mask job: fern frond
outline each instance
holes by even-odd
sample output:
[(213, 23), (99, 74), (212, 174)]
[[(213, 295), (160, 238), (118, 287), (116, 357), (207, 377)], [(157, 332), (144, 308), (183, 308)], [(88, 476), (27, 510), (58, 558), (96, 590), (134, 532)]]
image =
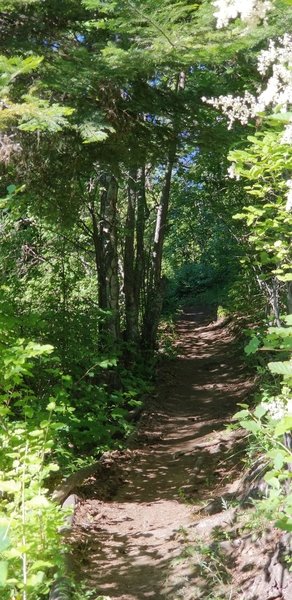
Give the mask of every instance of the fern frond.
[(92, 119), (93, 120), (87, 120), (81, 123), (78, 127), (80, 134), (84, 144), (94, 143), (103, 141), (108, 138), (109, 133), (113, 133), (115, 131), (113, 127), (103, 123), (97, 119), (96, 120)]
[(3, 104), (3, 108), (0, 112), (0, 128), (4, 129), (12, 123), (18, 122), (18, 128), (23, 131), (48, 131), (54, 133), (59, 131), (65, 127), (70, 126), (66, 117), (70, 116), (73, 112), (72, 108), (60, 106), (58, 103), (51, 104), (47, 101), (30, 95), (23, 96), (24, 103), (12, 103), (8, 100)]

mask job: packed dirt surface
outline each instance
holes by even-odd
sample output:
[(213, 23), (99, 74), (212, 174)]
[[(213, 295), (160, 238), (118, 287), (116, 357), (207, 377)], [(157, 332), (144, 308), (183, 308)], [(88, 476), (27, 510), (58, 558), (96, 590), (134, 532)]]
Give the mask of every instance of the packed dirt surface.
[[(164, 362), (160, 370), (157, 396), (143, 415), (136, 434), (127, 451), (110, 453), (104, 460), (102, 467), (80, 484), (78, 492), (79, 498), (71, 540), (73, 549), (72, 558), (77, 578), (85, 583), (93, 593), (93, 600), (104, 597), (115, 600), (180, 600), (235, 598), (266, 600), (283, 596), (263, 593), (263, 587), (256, 588), (260, 550), (255, 551), (256, 556), (252, 556), (251, 536), (247, 534), (243, 541), (234, 537), (235, 517), (234, 499), (237, 488), (241, 454), (244, 443), (244, 431), (226, 431), (226, 425), (236, 410), (238, 402), (245, 402), (255, 382), (244, 365), (232, 325), (221, 322), (214, 323), (209, 311), (201, 309), (186, 309), (177, 325), (177, 357)], [(272, 532), (265, 540), (265, 552), (274, 554), (276, 534)], [(249, 558), (240, 564), (240, 557), (245, 551)], [(260, 576), (267, 560), (265, 554)]]

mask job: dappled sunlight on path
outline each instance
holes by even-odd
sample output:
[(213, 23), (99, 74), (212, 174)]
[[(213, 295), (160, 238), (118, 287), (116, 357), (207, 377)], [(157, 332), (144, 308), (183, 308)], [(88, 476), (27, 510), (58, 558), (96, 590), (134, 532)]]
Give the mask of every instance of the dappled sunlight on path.
[(84, 498), (77, 511), (73, 545), (73, 559), (77, 575), (99, 594), (117, 600), (155, 600), (183, 598), (186, 584), (191, 585), (192, 574), (186, 566), (176, 561), (184, 541), (182, 532), (191, 527), (202, 502), (223, 493), (234, 476), (234, 449), (242, 440), (233, 432), (226, 432), (225, 425), (235, 411), (237, 402), (244, 401), (253, 384), (241, 362), (232, 328), (220, 323), (210, 323), (210, 314), (203, 310), (186, 309), (177, 325), (178, 339), (177, 345), (178, 357), (162, 365), (157, 398), (142, 418), (137, 435), (129, 451), (115, 458), (115, 477), (118, 468), (118, 483), (107, 501), (101, 500), (99, 481), (93, 478), (83, 487)]

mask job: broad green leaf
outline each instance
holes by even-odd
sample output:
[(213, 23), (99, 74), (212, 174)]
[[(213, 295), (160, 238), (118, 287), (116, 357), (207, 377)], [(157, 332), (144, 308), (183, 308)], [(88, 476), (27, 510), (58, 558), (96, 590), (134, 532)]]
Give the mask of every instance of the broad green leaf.
[(236, 413), (235, 413), (233, 418), (237, 420), (239, 420), (246, 417), (250, 414), (248, 410), (246, 409), (240, 411)]
[(54, 351), (54, 347), (52, 345), (48, 344), (41, 344), (34, 342), (30, 342), (25, 346), (26, 355), (31, 358), (45, 354), (50, 354)]
[(35, 588), (39, 586), (44, 580), (45, 576), (45, 573), (42, 571), (37, 572), (37, 573), (30, 576), (27, 581), (27, 586), (30, 587)]
[(98, 363), (98, 366), (102, 368), (106, 369), (110, 367), (118, 365), (117, 364), (117, 359), (115, 358), (108, 358), (110, 359), (106, 359)]
[(271, 471), (266, 472), (264, 476), (264, 480), (267, 482), (268, 482), (275, 477), (275, 473), (274, 470), (269, 470)]
[(264, 474), (264, 479), (269, 485), (270, 486), (276, 490), (279, 490), (280, 488), (280, 482), (278, 478), (271, 472)]
[(254, 354), (258, 349), (261, 343), (259, 339), (257, 337), (253, 337), (245, 347), (244, 350), (247, 355)]
[(42, 569), (47, 569), (52, 567), (53, 566), (54, 566), (52, 562), (48, 561), (38, 560), (36, 560), (30, 568), (30, 572), (39, 571)]
[(53, 411), (56, 407), (56, 403), (55, 401), (51, 401), (47, 406), (48, 407), (46, 407), (48, 411)]
[(47, 467), (49, 471), (54, 472), (60, 471), (59, 470), (60, 468), (58, 464), (54, 463), (49, 463), (48, 467)]
[(29, 431), (29, 436), (33, 438), (42, 438), (44, 435), (44, 430), (38, 429), (34, 430), (30, 432)]
[(285, 123), (289, 123), (291, 121), (292, 117), (292, 112), (282, 112), (280, 113), (274, 113), (265, 118), (267, 118), (267, 120), (277, 121)]
[(258, 418), (260, 419), (267, 413), (268, 409), (267, 407), (262, 404), (261, 404), (257, 406), (254, 412), (254, 415)]
[(257, 421), (251, 420), (243, 420), (245, 421), (241, 421), (241, 426), (252, 433), (256, 434), (257, 433), (261, 430), (261, 425)]
[(20, 491), (21, 487), (21, 483), (17, 481), (12, 480), (8, 481), (0, 481), (0, 491), (14, 494)]
[(5, 587), (6, 585), (7, 580), (8, 576), (8, 562), (6, 561), (1, 560), (0, 563), (0, 587)]
[(0, 523), (0, 553), (1, 553), (6, 550), (9, 546), (10, 545), (10, 541), (8, 535), (9, 528), (10, 526), (10, 522), (1, 520)]
[(275, 435), (278, 436), (279, 436), (283, 434), (292, 430), (292, 416), (286, 415), (288, 416), (283, 417), (276, 426), (275, 431)]
[(272, 373), (278, 374), (282, 375), (287, 378), (292, 377), (292, 362), (290, 361), (279, 362), (281, 361), (277, 362), (272, 362), (268, 363), (268, 367)]
[(7, 189), (8, 194), (11, 195), (15, 192), (17, 188), (16, 187), (14, 184), (12, 184), (8, 186)]
[(51, 505), (50, 504), (48, 500), (45, 496), (41, 495), (37, 495), (39, 496), (36, 496), (27, 502), (27, 506), (33, 508), (47, 508)]
[(277, 527), (282, 530), (289, 532), (292, 532), (292, 518), (287, 516), (285, 516), (275, 522), (276, 527)]
[(267, 453), (267, 456), (273, 460), (275, 470), (280, 470), (287, 461), (288, 453), (283, 450), (283, 451), (275, 449), (274, 449)]

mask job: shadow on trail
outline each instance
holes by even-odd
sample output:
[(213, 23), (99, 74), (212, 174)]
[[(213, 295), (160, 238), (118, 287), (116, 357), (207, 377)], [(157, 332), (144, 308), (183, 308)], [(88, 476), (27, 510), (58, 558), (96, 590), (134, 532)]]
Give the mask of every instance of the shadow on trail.
[[(130, 544), (128, 537), (116, 535), (114, 538), (115, 550), (111, 549), (110, 553), (104, 552), (104, 549), (107, 545), (107, 537), (101, 534), (99, 537), (101, 546), (99, 554), (98, 563), (99, 572), (97, 578), (92, 572), (88, 579), (88, 584), (99, 594), (121, 599), (126, 598), (133, 599), (137, 597), (141, 600), (151, 599), (156, 600), (165, 600), (166, 596), (162, 588), (162, 582), (167, 579), (169, 564), (169, 559), (163, 559), (158, 551), (154, 549), (150, 551), (148, 543), (141, 544), (139, 535), (139, 542), (137, 545), (137, 540), (138, 536), (133, 536)], [(167, 593), (175, 593), (181, 586), (180, 582), (168, 588)], [(87, 549), (90, 553), (90, 547), (88, 544)], [(150, 538), (148, 533), (145, 537)], [(82, 566), (87, 566), (84, 562)], [(109, 574), (109, 564), (111, 565)]]
[[(100, 482), (91, 478), (82, 489), (85, 499), (77, 515), (74, 545), (74, 558), (76, 569), (97, 592), (118, 600), (170, 599), (175, 597), (176, 587), (181, 589), (184, 576), (183, 567), (179, 568), (179, 577), (177, 583), (166, 581), (174, 559), (180, 552), (181, 537), (177, 533), (180, 528), (188, 528), (192, 520), (193, 505), (207, 499), (218, 487), (222, 491), (232, 475), (238, 459), (234, 450), (237, 444), (239, 452), (241, 440), (226, 436), (225, 425), (235, 411), (237, 402), (244, 401), (253, 384), (240, 360), (240, 353), (232, 331), (220, 324), (212, 324), (213, 316), (204, 309), (186, 308), (177, 326), (179, 341), (177, 345), (178, 357), (162, 367), (159, 388), (159, 398), (154, 409), (146, 414), (141, 421), (136, 441), (132, 446), (129, 460), (120, 463), (121, 483), (108, 502), (100, 502)], [(76, 556), (80, 560), (77, 567)]]

